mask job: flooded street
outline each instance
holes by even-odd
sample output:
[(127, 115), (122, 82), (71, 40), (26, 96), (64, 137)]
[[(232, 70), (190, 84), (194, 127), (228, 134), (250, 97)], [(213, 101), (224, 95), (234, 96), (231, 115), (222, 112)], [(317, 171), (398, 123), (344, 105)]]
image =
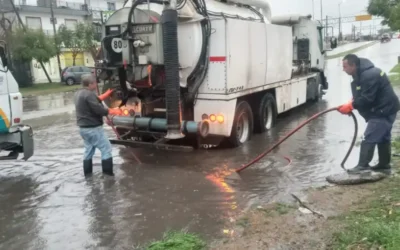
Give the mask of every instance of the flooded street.
[[(70, 93), (25, 100), (24, 110), (27, 118), (34, 127), (36, 148), (35, 155), (29, 161), (1, 162), (0, 182), (0, 249), (132, 249), (151, 240), (160, 238), (165, 231), (185, 229), (199, 233), (206, 239), (218, 236), (240, 212), (253, 204), (284, 199), (290, 193), (306, 187), (326, 184), (325, 176), (343, 171), (340, 165), (351, 141), (354, 127), (350, 118), (337, 112), (327, 114), (296, 133), (269, 156), (243, 172), (240, 178), (218, 179), (215, 175), (247, 163), (265, 150), (281, 137), (317, 112), (345, 103), (351, 98), (350, 82), (351, 78), (342, 72), (341, 58), (327, 61), (327, 76), (331, 88), (320, 103), (301, 107), (279, 117), (277, 126), (267, 133), (254, 136), (252, 141), (237, 149), (201, 150), (190, 153), (179, 153), (140, 149), (128, 149), (114, 145), (113, 151), (115, 177), (102, 176), (99, 151), (94, 158), (94, 176), (87, 179), (83, 178), (82, 164), (83, 144), (74, 120)], [(400, 53), (400, 40), (384, 44), (379, 43), (357, 53), (372, 60), (374, 64), (387, 72), (397, 63), (397, 57)], [(353, 167), (358, 159), (358, 148), (355, 148), (346, 165), (347, 169)], [(364, 131), (365, 122), (359, 117), (359, 138)], [(114, 138), (112, 129), (105, 125), (109, 138)], [(284, 156), (290, 157), (293, 163), (288, 166)], [(137, 163), (132, 153), (138, 156), (142, 163)], [(54, 113), (52, 119), (47, 116)]]
[(326, 53), (328, 57), (329, 56), (332, 56), (337, 55), (341, 53), (355, 49), (363, 46), (373, 42), (374, 41), (363, 41), (361, 42), (355, 42), (344, 44), (339, 46), (335, 49)]

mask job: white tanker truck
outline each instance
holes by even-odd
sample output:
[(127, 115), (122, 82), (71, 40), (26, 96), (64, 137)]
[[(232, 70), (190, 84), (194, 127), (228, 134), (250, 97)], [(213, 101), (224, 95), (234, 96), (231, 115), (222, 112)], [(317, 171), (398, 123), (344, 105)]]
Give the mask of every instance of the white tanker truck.
[(99, 80), (104, 81), (104, 91), (109, 88), (117, 88), (112, 97), (105, 104), (110, 107), (119, 107), (124, 110), (124, 115), (111, 117), (111, 125), (115, 126), (121, 138), (110, 143), (134, 147), (152, 147), (162, 149), (187, 151), (202, 145), (218, 145), (225, 142), (234, 147), (239, 146), (249, 140), (254, 132), (265, 132), (274, 126), (277, 115), (310, 101), (318, 101), (329, 87), (324, 73), (325, 63), (325, 52), (322, 32), (323, 26), (317, 21), (311, 20), (311, 16), (285, 16), (272, 18), (269, 3), (265, 0), (169, 0), (129, 0), (123, 8), (114, 12), (105, 23), (102, 44), (103, 59), (100, 68)]

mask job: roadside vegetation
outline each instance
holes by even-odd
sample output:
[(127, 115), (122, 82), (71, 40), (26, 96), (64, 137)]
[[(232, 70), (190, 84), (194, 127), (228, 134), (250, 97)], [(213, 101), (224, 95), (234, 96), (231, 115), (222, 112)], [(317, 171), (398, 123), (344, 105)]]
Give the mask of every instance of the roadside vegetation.
[[(24, 64), (29, 65), (34, 59), (41, 64), (41, 69), (45, 73), (48, 83), (53, 83), (49, 74), (46, 64), (47, 63), (58, 54), (68, 51), (72, 53), (72, 62), (63, 61), (66, 67), (70, 64), (75, 65), (78, 54), (84, 52), (90, 52), (94, 60), (96, 59), (97, 49), (98, 49), (95, 32), (96, 27), (90, 23), (78, 22), (74, 29), (67, 28), (65, 25), (60, 25), (56, 35), (47, 35), (44, 31), (40, 30), (31, 29), (27, 27), (19, 27), (0, 34), (0, 40), (6, 41), (8, 45), (8, 50), (10, 58), (9, 63), (9, 68), (12, 72), (16, 71), (18, 75), (19, 65)], [(29, 87), (34, 84), (31, 79), (27, 80), (25, 78), (17, 80), (20, 87)], [(47, 94), (48, 92), (43, 93)]]
[(337, 218), (338, 222), (345, 225), (340, 232), (334, 232), (332, 249), (378, 249), (395, 250), (399, 249), (400, 243), (400, 193), (398, 192), (400, 187), (399, 178), (395, 177), (384, 181), (375, 186), (376, 190), (374, 197), (370, 201), (365, 204), (361, 204), (358, 211), (354, 211)]
[(172, 231), (165, 234), (162, 240), (151, 243), (150, 245), (146, 247), (146, 250), (165, 250), (169, 249), (174, 250), (202, 250), (206, 248), (206, 243), (198, 236), (194, 234), (183, 232), (172, 232)]
[[(396, 171), (396, 175), (381, 182), (372, 185), (371, 192), (369, 199), (360, 204), (356, 210), (342, 215), (337, 218), (337, 221), (345, 226), (339, 232), (335, 232), (333, 236), (333, 249), (378, 249), (395, 250), (399, 249), (400, 243), (400, 179), (397, 175), (399, 168), (399, 160), (395, 159), (393, 162), (394, 171)], [(400, 148), (400, 138), (396, 138), (392, 144), (394, 153), (399, 152)]]
[(67, 85), (60, 83), (45, 83), (41, 84), (35, 84), (31, 86), (28, 87), (20, 88), (20, 91), (23, 97), (34, 96), (50, 94), (66, 92), (75, 91), (81, 87), (81, 85), (77, 84), (78, 85), (68, 86)]
[(400, 64), (398, 64), (390, 70), (390, 74), (388, 75), (390, 80), (393, 86), (394, 85), (400, 85)]

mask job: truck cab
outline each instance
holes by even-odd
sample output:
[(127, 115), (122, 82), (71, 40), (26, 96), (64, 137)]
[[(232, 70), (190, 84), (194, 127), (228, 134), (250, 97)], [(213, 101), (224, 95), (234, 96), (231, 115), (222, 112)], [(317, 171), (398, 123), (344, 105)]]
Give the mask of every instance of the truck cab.
[[(27, 160), (34, 154), (34, 147), (33, 132), (31, 127), (23, 124), (23, 103), (22, 94), (20, 93), (18, 84), (8, 68), (8, 63), (6, 43), (0, 40), (0, 160), (13, 160), (18, 159), (19, 154), (23, 152), (23, 159)], [(9, 154), (4, 155), (4, 151)]]

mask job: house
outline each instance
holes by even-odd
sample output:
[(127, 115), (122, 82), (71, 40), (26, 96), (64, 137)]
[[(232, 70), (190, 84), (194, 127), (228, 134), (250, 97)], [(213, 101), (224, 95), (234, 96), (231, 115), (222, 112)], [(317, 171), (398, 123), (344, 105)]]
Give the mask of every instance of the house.
[[(89, 22), (97, 24), (98, 32), (97, 38), (100, 42), (101, 34), (101, 25), (104, 18), (123, 6), (124, 0), (32, 0), (0, 0), (0, 12), (5, 13), (7, 18), (13, 22), (13, 26), (18, 24), (18, 15), (13, 11), (13, 7), (11, 1), (13, 1), (21, 20), (27, 28), (37, 29), (41, 29), (48, 35), (54, 35), (54, 29), (57, 31), (60, 25), (65, 25), (72, 30), (78, 22)], [(60, 82), (60, 77), (57, 57), (53, 57), (50, 62), (43, 64), (53, 82)], [(48, 81), (46, 76), (39, 62), (33, 60), (31, 64), (31, 71), (34, 83), (40, 83)], [(94, 66), (94, 60), (89, 52), (78, 54), (75, 60), (76, 65)], [(71, 52), (67, 49), (62, 49), (60, 56), (60, 65), (61, 69), (72, 65), (73, 61)], [(53, 26), (52, 9), (54, 16), (54, 24)]]

